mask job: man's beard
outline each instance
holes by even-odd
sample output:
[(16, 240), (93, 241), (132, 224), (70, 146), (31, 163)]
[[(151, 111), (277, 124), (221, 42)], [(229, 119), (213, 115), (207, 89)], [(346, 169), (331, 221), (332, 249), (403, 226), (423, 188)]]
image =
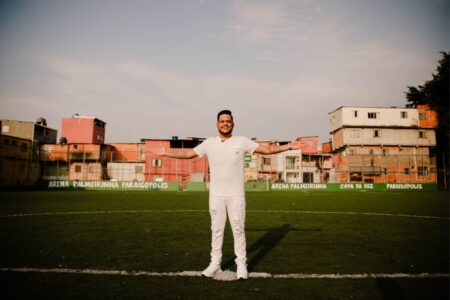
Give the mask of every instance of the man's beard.
[(232, 128), (230, 129), (226, 130), (228, 131), (224, 131), (220, 129), (219, 128), (219, 133), (224, 136), (231, 136), (233, 130)]

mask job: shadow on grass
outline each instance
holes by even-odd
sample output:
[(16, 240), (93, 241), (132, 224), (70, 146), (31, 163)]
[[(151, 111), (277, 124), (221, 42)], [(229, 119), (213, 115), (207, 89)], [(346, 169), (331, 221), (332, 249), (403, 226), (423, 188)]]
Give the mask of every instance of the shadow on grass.
[(383, 298), (383, 299), (388, 300), (400, 300), (405, 299), (405, 298), (402, 291), (398, 285), (397, 285), (393, 279), (387, 278), (377, 278), (376, 281), (377, 286), (380, 291)]
[[(246, 231), (267, 231), (267, 233), (247, 248), (247, 255), (248, 257), (255, 253), (252, 258), (248, 262), (248, 270), (251, 271), (273, 248), (277, 246), (282, 239), (291, 231), (310, 232), (318, 232), (323, 230), (321, 229), (298, 229), (293, 227), (289, 224), (285, 224), (280, 226), (267, 229), (246, 229)], [(234, 257), (225, 261), (222, 265), (222, 269), (227, 269), (231, 268), (234, 264)]]
[(388, 300), (400, 300), (405, 299), (405, 296), (404, 296), (402, 291), (398, 285), (397, 285), (393, 279), (389, 278), (377, 278), (377, 286), (380, 291), (383, 298), (383, 299)]

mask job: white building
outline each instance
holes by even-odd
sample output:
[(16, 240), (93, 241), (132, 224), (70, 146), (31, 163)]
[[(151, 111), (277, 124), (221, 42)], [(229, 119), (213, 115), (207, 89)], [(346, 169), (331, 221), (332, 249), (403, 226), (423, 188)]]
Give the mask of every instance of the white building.
[(435, 126), (422, 126), (421, 120), (428, 120), (428, 114), (425, 114), (414, 108), (401, 108), (347, 107), (341, 107), (329, 114), (329, 128), (332, 135), (332, 148), (333, 150), (354, 145), (363, 146), (373, 145), (376, 146), (394, 146), (433, 147), (436, 145)]
[(332, 150), (335, 155), (336, 177), (337, 182), (431, 182), (436, 182), (436, 162), (434, 157), (430, 156), (430, 150), (436, 146), (435, 129), (437, 125), (437, 114), (424, 105), (417, 108), (378, 107), (341, 107), (329, 113), (329, 129), (332, 136)]

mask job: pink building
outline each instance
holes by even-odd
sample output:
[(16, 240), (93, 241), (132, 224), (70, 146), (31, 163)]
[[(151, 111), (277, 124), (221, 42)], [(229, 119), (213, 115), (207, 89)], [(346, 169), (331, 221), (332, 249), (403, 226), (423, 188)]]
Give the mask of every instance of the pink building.
[(84, 143), (99, 144), (103, 144), (105, 139), (105, 127), (106, 123), (98, 119), (93, 117), (88, 117), (75, 115), (70, 118), (66, 118), (62, 120), (61, 138), (65, 138), (67, 143)]
[(183, 185), (192, 182), (200, 182), (209, 181), (208, 174), (208, 162), (206, 156), (202, 158), (187, 159), (187, 160), (156, 156), (154, 153), (157, 149), (162, 147), (170, 150), (181, 151), (184, 149), (191, 149), (195, 147), (204, 140), (195, 138), (181, 140), (175, 139), (149, 139), (145, 140), (145, 181), (152, 181), (177, 182)]
[(306, 136), (300, 138), (302, 142), (306, 143), (305, 144), (301, 149), (302, 153), (305, 154), (316, 154), (318, 151), (318, 136)]

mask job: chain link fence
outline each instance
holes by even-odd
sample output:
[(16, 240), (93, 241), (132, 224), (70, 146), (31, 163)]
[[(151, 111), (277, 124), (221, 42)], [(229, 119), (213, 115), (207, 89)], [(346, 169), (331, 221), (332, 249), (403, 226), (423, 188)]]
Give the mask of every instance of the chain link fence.
[[(141, 151), (134, 153), (121, 152), (117, 153), (109, 149), (104, 151), (85, 151), (77, 153), (46, 151), (42, 151), (28, 158), (0, 154), (0, 185), (5, 186), (35, 185), (39, 180), (101, 180), (124, 181), (171, 181), (186, 184), (190, 182), (209, 182), (208, 164), (200, 160), (179, 160), (168, 158), (158, 158)], [(268, 156), (254, 155), (251, 161), (245, 163), (247, 173), (256, 174), (251, 181), (326, 183), (370, 182), (375, 183), (439, 183), (441, 189), (448, 189), (449, 173), (447, 167), (449, 158), (442, 155), (355, 155), (337, 156), (305, 155), (296, 157), (287, 155), (280, 156), (274, 155)]]

